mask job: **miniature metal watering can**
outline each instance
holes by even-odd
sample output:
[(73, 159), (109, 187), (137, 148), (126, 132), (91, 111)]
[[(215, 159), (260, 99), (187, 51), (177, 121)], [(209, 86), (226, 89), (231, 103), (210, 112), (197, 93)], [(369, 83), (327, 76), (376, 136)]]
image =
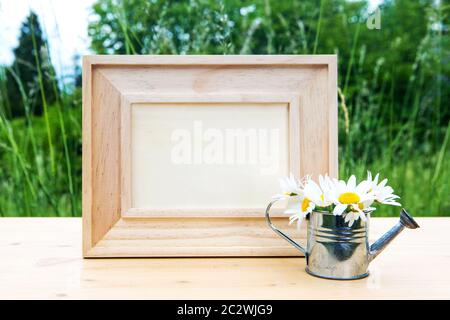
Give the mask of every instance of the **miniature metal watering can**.
[(269, 213), (271, 207), (278, 199), (268, 205), (265, 215), (269, 227), (305, 255), (307, 264), (306, 272), (315, 276), (329, 279), (348, 280), (364, 278), (369, 275), (368, 268), (369, 263), (405, 228), (414, 229), (420, 227), (404, 209), (401, 210), (399, 222), (379, 239), (369, 247), (368, 240), (368, 233), (370, 216), (368, 213), (366, 221), (359, 219), (350, 226), (344, 220), (344, 216), (336, 216), (331, 213), (325, 212), (312, 212), (309, 216), (307, 230), (307, 247), (306, 249), (297, 243), (284, 233), (278, 229), (272, 224)]

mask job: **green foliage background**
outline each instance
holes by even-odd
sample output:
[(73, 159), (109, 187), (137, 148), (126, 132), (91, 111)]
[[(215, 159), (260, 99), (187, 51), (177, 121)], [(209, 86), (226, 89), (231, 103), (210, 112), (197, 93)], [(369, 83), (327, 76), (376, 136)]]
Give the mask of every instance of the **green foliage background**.
[[(416, 216), (450, 215), (450, 166), (449, 153), (450, 125), (450, 48), (449, 25), (450, 0), (385, 0), (381, 6), (381, 30), (367, 28), (366, 21), (369, 14), (367, 1), (321, 0), (272, 1), (268, 0), (192, 0), (188, 1), (130, 0), (97, 0), (93, 6), (89, 32), (93, 52), (101, 54), (314, 54), (337, 53), (339, 57), (339, 133), (341, 178), (353, 173), (362, 179), (368, 170), (382, 173), (402, 198), (402, 204)], [(0, 68), (0, 215), (81, 215), (81, 108), (79, 75), (68, 85), (56, 77), (46, 52), (47, 42), (43, 39), (30, 44), (30, 33), (23, 29), (14, 65)], [(381, 208), (376, 215), (398, 215), (397, 208)], [(42, 114), (32, 111), (41, 108)], [(43, 92), (37, 100), (36, 92)]]

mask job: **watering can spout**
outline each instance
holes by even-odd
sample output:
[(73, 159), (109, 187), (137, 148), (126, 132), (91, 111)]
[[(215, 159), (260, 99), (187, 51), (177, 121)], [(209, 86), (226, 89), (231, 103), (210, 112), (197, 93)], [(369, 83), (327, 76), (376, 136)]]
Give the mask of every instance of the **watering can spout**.
[(405, 209), (402, 209), (400, 215), (400, 221), (380, 238), (374, 243), (370, 246), (369, 261), (371, 261), (379, 255), (388, 245), (405, 227), (409, 229), (415, 229), (420, 227), (415, 220), (409, 215)]

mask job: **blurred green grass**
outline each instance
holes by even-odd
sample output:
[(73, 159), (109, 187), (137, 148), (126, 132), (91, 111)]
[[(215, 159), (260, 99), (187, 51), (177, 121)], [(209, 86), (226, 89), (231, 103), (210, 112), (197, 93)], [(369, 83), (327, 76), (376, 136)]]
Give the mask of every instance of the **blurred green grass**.
[[(51, 167), (45, 120), (43, 116), (31, 116), (29, 121), (23, 118), (10, 121), (4, 119), (0, 120), (0, 154), (1, 158), (0, 181), (0, 216), (81, 216), (81, 108), (73, 108), (64, 110), (64, 119), (68, 128), (65, 139), (70, 148), (71, 174), (70, 180), (63, 151), (64, 149), (60, 124), (60, 117), (57, 107), (50, 105), (48, 113), (49, 124), (52, 131), (55, 151), (55, 168)], [(73, 192), (70, 192), (70, 183), (74, 184)]]
[[(124, 2), (107, 0), (98, 0), (93, 7), (94, 17), (88, 28), (95, 53), (136, 54), (290, 54), (339, 53), (339, 165), (341, 178), (354, 174), (363, 179), (368, 170), (381, 173), (400, 196), (403, 206), (415, 216), (450, 216), (450, 169), (449, 74), (450, 38), (448, 34), (449, 6), (445, 2), (436, 6), (433, 1), (411, 2), (398, 0), (382, 6), (382, 30), (368, 30), (365, 25), (367, 14), (367, 1), (270, 1), (266, 0), (244, 1), (231, 0), (223, 1), (156, 1), (132, 0)], [(79, 75), (74, 75), (74, 85), (67, 87), (61, 79), (47, 71), (36, 61), (28, 64), (30, 69), (39, 71), (33, 80), (44, 95), (38, 96), (29, 90), (29, 85), (18, 75), (11, 78), (14, 69), (7, 66), (0, 67), (0, 216), (81, 216), (81, 100)], [(31, 112), (31, 96), (42, 103), (44, 108), (41, 115)], [(376, 216), (398, 215), (398, 208), (383, 208), (376, 211)], [(19, 100), (25, 106), (21, 116), (11, 116), (11, 106), (17, 105)], [(13, 99), (8, 94), (12, 82), (16, 82), (17, 97)], [(51, 79), (55, 90), (46, 89), (44, 77)]]

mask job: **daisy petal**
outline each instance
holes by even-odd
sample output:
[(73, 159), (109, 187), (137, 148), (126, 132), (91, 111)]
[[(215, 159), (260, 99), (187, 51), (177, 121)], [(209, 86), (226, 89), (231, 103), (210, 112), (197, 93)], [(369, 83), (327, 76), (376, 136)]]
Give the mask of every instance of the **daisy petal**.
[(356, 185), (356, 178), (353, 174), (349, 179), (347, 183), (347, 187), (352, 190), (355, 189)]
[(355, 220), (352, 219), (352, 221), (351, 219), (348, 225), (350, 227), (353, 225)]
[(360, 216), (361, 220), (366, 221), (367, 220), (366, 216), (364, 212), (360, 211), (359, 214), (359, 218)]
[(342, 215), (343, 212), (347, 209), (347, 205), (343, 204), (337, 204), (333, 211), (334, 216), (335, 215)]

